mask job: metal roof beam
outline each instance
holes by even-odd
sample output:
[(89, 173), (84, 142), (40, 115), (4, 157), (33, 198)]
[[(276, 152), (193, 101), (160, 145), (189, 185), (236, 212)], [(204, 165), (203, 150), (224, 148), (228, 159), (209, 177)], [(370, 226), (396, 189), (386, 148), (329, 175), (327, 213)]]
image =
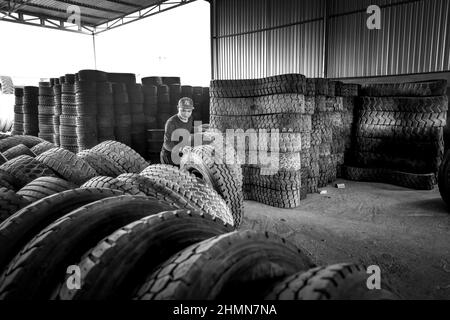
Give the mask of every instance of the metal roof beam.
[(172, 1), (168, 2), (162, 1), (152, 6), (145, 8), (133, 13), (125, 15), (102, 24), (95, 26), (94, 34), (96, 35), (128, 24), (137, 21), (141, 20), (160, 13), (182, 6), (197, 0), (180, 0), (178, 1)]
[(68, 4), (69, 5), (74, 5), (82, 8), (86, 8), (100, 11), (112, 13), (117, 14), (125, 14), (126, 12), (108, 8), (104, 8), (93, 5), (82, 3), (76, 1), (66, 0), (56, 0), (56, 1)]

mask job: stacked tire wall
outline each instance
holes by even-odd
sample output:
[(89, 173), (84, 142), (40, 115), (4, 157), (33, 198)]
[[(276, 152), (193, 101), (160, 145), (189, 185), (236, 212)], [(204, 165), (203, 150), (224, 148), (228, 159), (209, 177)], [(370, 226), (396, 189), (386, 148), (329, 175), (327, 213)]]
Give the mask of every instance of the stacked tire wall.
[(443, 80), (418, 83), (386, 84), (378, 84), (363, 86), (362, 95), (359, 99), (359, 107), (355, 140), (355, 149), (353, 165), (345, 167), (345, 177), (352, 180), (382, 182), (394, 184), (410, 188), (428, 190), (433, 188), (436, 183), (436, 176), (443, 158), (444, 148), (443, 129), (446, 125), (448, 105), (448, 98), (445, 94), (447, 82)]

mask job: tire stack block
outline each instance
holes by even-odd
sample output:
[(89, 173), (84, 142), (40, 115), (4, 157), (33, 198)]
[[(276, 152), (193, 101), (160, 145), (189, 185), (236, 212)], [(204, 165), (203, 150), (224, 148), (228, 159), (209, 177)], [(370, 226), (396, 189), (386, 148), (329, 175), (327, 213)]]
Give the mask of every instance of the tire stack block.
[(201, 119), (203, 124), (209, 124), (210, 112), (210, 107), (209, 102), (210, 104), (210, 98), (209, 87), (204, 87), (202, 90), (202, 105), (201, 110), (202, 108), (202, 114)]
[(53, 124), (54, 106), (54, 91), (52, 86), (50, 82), (41, 82), (39, 85), (39, 104), (38, 109), (39, 117), (38, 115), (39, 125), (39, 137), (49, 142), (54, 143), (54, 128)]
[(24, 135), (38, 136), (39, 131), (38, 108), (38, 104), (39, 88), (32, 86), (25, 86), (24, 89), (23, 105), (24, 123)]
[(182, 95), (182, 91), (181, 86), (180, 84), (173, 84), (169, 85), (170, 108), (170, 113), (173, 115), (177, 113), (178, 113), (178, 103)]
[(359, 100), (358, 116), (357, 121), (354, 165), (345, 168), (346, 177), (351, 180), (389, 183), (415, 189), (428, 190), (433, 189), (436, 182), (436, 175), (442, 161), (444, 151), (443, 130), (447, 122), (448, 99), (446, 95), (447, 81), (441, 80), (427, 82), (395, 84), (379, 84), (365, 85), (362, 89), (362, 96)]
[(76, 96), (75, 83), (75, 75), (67, 74), (64, 79), (64, 83), (62, 85), (62, 94), (61, 98), (62, 106), (62, 111), (60, 117), (60, 146), (74, 153), (78, 152), (77, 120), (78, 113), (77, 112)]
[(14, 90), (15, 99), (14, 112), (14, 122), (12, 135), (23, 135), (24, 133), (24, 115), (23, 111), (24, 89), (22, 88), (16, 87)]
[(95, 80), (86, 79), (84, 80), (77, 81), (75, 85), (77, 110), (76, 126), (78, 151), (82, 151), (93, 147), (98, 144), (97, 112), (97, 86)]
[(193, 120), (196, 121), (202, 121), (203, 113), (203, 88), (201, 87), (193, 87), (193, 95), (192, 100), (193, 98), (195, 108), (193, 112)]
[(137, 151), (140, 155), (145, 157), (147, 148), (146, 143), (146, 119), (144, 111), (144, 98), (143, 89), (141, 84), (129, 84), (127, 87), (131, 108), (131, 148)]
[(113, 85), (112, 83), (103, 81), (105, 82), (97, 82), (97, 123), (98, 141), (101, 142), (111, 140), (115, 140), (115, 115), (114, 106)]
[(53, 87), (54, 97), (54, 106), (52, 122), (54, 131), (54, 144), (59, 147), (61, 145), (60, 134), (60, 117), (62, 113), (62, 86), (60, 83), (59, 79), (56, 80), (58, 80)]
[[(268, 134), (273, 129), (279, 131), (279, 152), (275, 150), (270, 151), (271, 135), (263, 145), (261, 134), (259, 142), (250, 142), (244, 146), (238, 146), (238, 155), (244, 153), (246, 158), (237, 160), (243, 165), (245, 197), (271, 206), (283, 208), (294, 208), (300, 206), (300, 200), (307, 196), (307, 187), (304, 182), (307, 177), (301, 170), (302, 136), (311, 137), (311, 112), (306, 109), (305, 99), (306, 87), (306, 80), (303, 75), (295, 74), (289, 74), (262, 79), (250, 80), (222, 80), (212, 81), (210, 90), (211, 98), (211, 112), (210, 123), (211, 129), (224, 133), (229, 129), (239, 129), (245, 132), (249, 129), (260, 130), (267, 130)], [(274, 164), (276, 168), (266, 166), (260, 156), (265, 154), (270, 158), (274, 156), (278, 157), (278, 162)], [(248, 157), (253, 151), (258, 151), (258, 160)]]
[(174, 115), (173, 111), (173, 107), (171, 105), (169, 89), (169, 86), (163, 84), (159, 86), (157, 92), (158, 96), (158, 104), (157, 111), (158, 109), (157, 119), (157, 126), (160, 128), (164, 128), (166, 123), (168, 119)]
[(131, 145), (131, 115), (130, 104), (126, 84), (117, 82), (113, 84), (114, 102), (115, 124), (115, 134), (116, 140), (129, 146)]
[(147, 85), (143, 84), (144, 104), (144, 111), (146, 123), (146, 130), (157, 128), (157, 109), (158, 105), (157, 90), (157, 86), (153, 85)]

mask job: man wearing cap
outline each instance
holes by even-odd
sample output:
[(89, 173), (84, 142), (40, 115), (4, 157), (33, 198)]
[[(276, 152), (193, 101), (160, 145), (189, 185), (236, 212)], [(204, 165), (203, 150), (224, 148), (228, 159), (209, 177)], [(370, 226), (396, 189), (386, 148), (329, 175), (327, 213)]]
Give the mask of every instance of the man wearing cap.
[(186, 130), (189, 134), (193, 132), (193, 124), (192, 113), (194, 109), (194, 104), (192, 99), (187, 97), (179, 99), (178, 108), (178, 113), (170, 118), (166, 123), (165, 128), (164, 143), (161, 152), (161, 164), (175, 165), (172, 159), (172, 152), (175, 147), (179, 145), (180, 141), (172, 141), (172, 135), (175, 130), (182, 129)]

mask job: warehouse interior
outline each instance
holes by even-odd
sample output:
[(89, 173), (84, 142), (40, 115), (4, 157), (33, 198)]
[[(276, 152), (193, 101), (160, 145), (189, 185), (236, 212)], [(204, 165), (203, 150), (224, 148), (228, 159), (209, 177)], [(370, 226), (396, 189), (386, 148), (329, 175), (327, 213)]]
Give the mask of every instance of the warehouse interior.
[[(450, 0), (184, 0), (68, 1), (58, 0), (0, 1), (0, 25), (16, 26), (32, 36), (34, 29), (74, 40), (65, 61), (49, 56), (38, 66), (27, 60), (30, 71), (15, 78), (1, 70), (0, 155), (0, 253), (0, 300), (55, 299), (59, 300), (164, 299), (184, 300), (258, 297), (262, 300), (372, 299), (443, 300), (450, 299), (450, 152), (450, 132), (446, 118), (450, 93)], [(161, 162), (166, 124), (179, 110), (181, 97), (192, 99), (200, 144), (182, 151), (181, 161), (173, 167)], [(10, 72), (24, 60), (23, 52), (10, 43), (5, 49)], [(380, 269), (382, 288), (368, 289), (369, 265)], [(230, 131), (243, 133), (243, 144), (231, 147), (222, 144)], [(81, 288), (70, 287), (69, 266), (81, 269)], [(242, 155), (244, 163), (215, 162), (223, 154)], [(170, 15), (180, 23), (175, 32), (164, 30)], [(59, 74), (37, 74), (50, 67), (53, 58)], [(273, 139), (263, 140), (262, 134), (277, 131), (275, 150)], [(269, 150), (270, 166), (259, 159)], [(44, 268), (40, 264), (53, 256), (57, 257)], [(149, 257), (157, 252), (159, 261), (150, 262)], [(152, 48), (161, 43), (160, 52)]]

